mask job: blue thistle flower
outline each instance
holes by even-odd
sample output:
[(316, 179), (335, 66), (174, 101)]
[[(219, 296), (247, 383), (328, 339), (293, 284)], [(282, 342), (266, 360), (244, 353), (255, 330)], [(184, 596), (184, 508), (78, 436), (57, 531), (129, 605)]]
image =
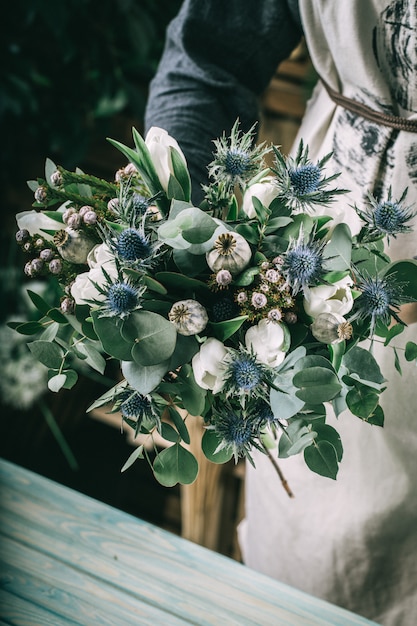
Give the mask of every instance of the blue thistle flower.
[(358, 319), (364, 320), (370, 318), (370, 338), (372, 338), (374, 333), (376, 323), (379, 321), (386, 325), (390, 323), (392, 317), (399, 323), (403, 323), (398, 316), (398, 310), (401, 304), (411, 300), (403, 294), (403, 283), (395, 283), (395, 275), (390, 275), (385, 277), (377, 277), (365, 276), (361, 277), (358, 283), (358, 287), (361, 292), (360, 296), (355, 300), (355, 312), (351, 318), (351, 321)]
[(147, 395), (143, 395), (137, 391), (132, 389), (126, 389), (120, 394), (117, 402), (114, 408), (119, 408), (123, 418), (123, 420), (135, 429), (137, 435), (142, 426), (144, 426), (149, 429), (155, 426), (160, 427), (160, 421), (159, 416), (153, 405), (152, 397)]
[(309, 162), (308, 164), (295, 167), (289, 169), (288, 172), (290, 178), (294, 193), (297, 196), (303, 196), (317, 191), (319, 186), (321, 175), (321, 171), (319, 166)]
[(355, 207), (357, 213), (365, 223), (365, 226), (358, 237), (360, 241), (372, 241), (380, 239), (386, 236), (388, 241), (390, 237), (396, 238), (398, 234), (409, 232), (413, 230), (409, 222), (415, 217), (417, 213), (409, 207), (404, 206), (403, 202), (407, 194), (407, 188), (403, 193), (400, 199), (396, 201), (392, 199), (392, 190), (390, 186), (387, 199), (378, 202), (372, 195), (368, 194), (368, 206), (362, 211)]
[(301, 139), (295, 158), (289, 156), (285, 158), (277, 148), (273, 147), (275, 162), (271, 170), (275, 174), (278, 193), (278, 198), (283, 202), (293, 211), (300, 211), (311, 210), (316, 206), (326, 206), (333, 202), (336, 196), (345, 193), (346, 190), (335, 188), (329, 188), (330, 183), (341, 175), (339, 173), (326, 177), (324, 173), (324, 167), (331, 157), (332, 153), (326, 155), (316, 163), (312, 163), (308, 155), (308, 147), (305, 147)]
[(309, 286), (314, 286), (320, 283), (326, 271), (323, 253), (325, 242), (315, 240), (312, 234), (307, 241), (305, 241), (301, 230), (298, 240), (293, 240), (284, 256), (282, 267), (282, 272), (286, 280), (292, 289), (293, 295), (296, 295), (300, 289), (307, 290)]
[(123, 282), (117, 282), (109, 286), (107, 294), (107, 304), (110, 316), (119, 316), (123, 318), (129, 315), (129, 313), (138, 307), (138, 290), (130, 284)]
[(244, 176), (251, 168), (251, 158), (250, 153), (241, 149), (235, 148), (227, 151), (224, 162), (224, 166), (225, 172), (233, 178)]
[(122, 415), (127, 418), (132, 418), (136, 420), (144, 418), (142, 417), (148, 414), (151, 408), (151, 404), (149, 398), (146, 396), (144, 396), (138, 392), (133, 392), (124, 400), (120, 406), (120, 410)]
[(236, 462), (239, 457), (245, 457), (253, 464), (250, 452), (253, 446), (261, 449), (256, 439), (258, 432), (258, 425), (256, 420), (253, 420), (251, 415), (246, 412), (243, 407), (235, 408), (229, 403), (225, 402), (213, 407), (212, 424), (208, 427), (215, 431), (221, 442), (217, 449), (231, 449)]
[(254, 125), (247, 133), (242, 133), (239, 128), (239, 119), (234, 124), (229, 138), (224, 135), (219, 139), (214, 141), (216, 148), (214, 155), (214, 159), (209, 165), (209, 177), (214, 180), (214, 185), (218, 190), (222, 189), (224, 193), (228, 194), (230, 187), (233, 187), (236, 183), (242, 186), (248, 181), (264, 167), (263, 160), (267, 150), (264, 143), (256, 146), (255, 139)]
[(133, 228), (128, 228), (121, 232), (117, 240), (116, 248), (121, 260), (130, 261), (138, 261), (147, 259), (152, 253), (152, 248), (148, 238), (141, 232)]
[(234, 359), (229, 368), (228, 373), (231, 385), (237, 389), (246, 393), (251, 391), (255, 388), (262, 382), (264, 374), (262, 366), (257, 362), (255, 357), (246, 353), (242, 353)]

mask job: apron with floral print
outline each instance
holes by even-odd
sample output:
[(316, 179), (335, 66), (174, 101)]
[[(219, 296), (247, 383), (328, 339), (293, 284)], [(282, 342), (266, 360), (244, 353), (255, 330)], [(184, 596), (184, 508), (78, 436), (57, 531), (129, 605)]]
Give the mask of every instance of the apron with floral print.
[[(417, 621), (417, 369), (402, 358), (403, 376), (395, 370), (393, 351), (376, 347), (375, 355), (389, 384), (381, 399), (385, 414), (385, 427), (371, 426), (346, 413), (333, 419), (344, 444), (344, 455), (336, 482), (308, 471), (301, 454), (278, 462), (295, 496), (291, 500), (282, 487), (269, 459), (260, 454), (255, 457), (256, 471), (247, 464), (246, 483), (246, 516), (238, 530), (244, 560), (247, 565), (302, 590), (347, 608), (387, 626), (409, 626)], [(300, 0), (300, 7), (306, 40), (315, 69), (331, 88), (378, 111), (417, 120), (417, 2), (413, 0), (349, 0), (343, 3), (324, 0)], [(367, 191), (383, 200), (391, 186), (393, 199), (399, 199), (408, 186), (407, 204), (417, 208), (417, 134), (379, 125), (336, 105), (319, 81), (312, 95), (295, 144), (302, 138), (313, 161), (330, 152), (335, 153), (325, 173), (342, 172), (337, 185), (351, 191), (347, 196), (341, 196), (338, 205), (330, 208), (338, 221), (347, 221), (355, 235), (360, 222), (352, 208), (353, 203), (360, 205)], [(387, 251), (392, 259), (409, 258), (417, 255), (417, 232), (412, 232), (392, 240)], [(396, 339), (395, 346), (404, 346), (407, 340), (417, 340), (415, 323)]]

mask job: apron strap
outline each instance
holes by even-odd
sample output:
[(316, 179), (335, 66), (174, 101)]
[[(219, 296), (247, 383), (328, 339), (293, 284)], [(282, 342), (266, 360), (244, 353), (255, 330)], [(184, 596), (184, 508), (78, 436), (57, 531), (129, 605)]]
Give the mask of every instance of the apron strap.
[(320, 79), (332, 101), (346, 109), (364, 118), (373, 122), (399, 130), (417, 133), (417, 120), (412, 120), (379, 112), (355, 100), (349, 98), (333, 90), (321, 77)]

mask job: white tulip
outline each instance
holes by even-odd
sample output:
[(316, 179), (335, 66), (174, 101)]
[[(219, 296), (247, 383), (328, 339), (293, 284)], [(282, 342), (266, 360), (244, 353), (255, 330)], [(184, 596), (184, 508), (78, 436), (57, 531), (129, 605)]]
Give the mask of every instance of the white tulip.
[(304, 298), (304, 308), (307, 314), (315, 319), (320, 313), (334, 313), (343, 316), (347, 314), (353, 307), (353, 297), (351, 291), (351, 287), (353, 282), (350, 276), (346, 277), (332, 284), (326, 285), (321, 285), (309, 288), (308, 296)]
[(52, 219), (42, 212), (33, 210), (20, 212), (16, 216), (17, 223), (19, 230), (27, 230), (31, 236), (40, 235), (44, 239), (48, 241), (52, 241), (53, 236), (42, 231), (46, 230), (53, 231), (58, 231), (63, 228), (63, 224), (60, 222)]
[(222, 342), (214, 338), (209, 338), (201, 345), (200, 350), (192, 359), (192, 366), (195, 380), (201, 388), (211, 390), (213, 394), (217, 393), (222, 390), (224, 383), (224, 373), (227, 367), (224, 361), (228, 353)]
[(186, 159), (177, 142), (174, 138), (170, 136), (166, 130), (156, 127), (151, 127), (148, 132), (145, 138), (145, 143), (148, 149), (160, 182), (163, 189), (167, 191), (170, 176), (174, 174), (173, 169), (170, 149), (173, 148), (177, 151), (184, 162), (186, 167)]
[(275, 199), (278, 193), (278, 188), (273, 182), (273, 177), (266, 177), (261, 182), (255, 183), (247, 188), (244, 194), (242, 204), (242, 209), (251, 220), (257, 216), (253, 205), (253, 198), (256, 197), (264, 206), (269, 207), (270, 203)]
[(264, 319), (257, 324), (249, 328), (245, 336), (245, 344), (247, 349), (253, 351), (259, 361), (271, 367), (277, 367), (284, 359), (289, 346), (289, 333), (287, 327), (283, 324), (279, 322), (274, 322)]
[(81, 273), (76, 278), (71, 288), (71, 294), (77, 304), (87, 304), (89, 300), (93, 300), (104, 301), (106, 296), (97, 289), (94, 283), (102, 287), (106, 284), (106, 279), (102, 270), (102, 266), (112, 279), (117, 277), (117, 270), (114, 256), (106, 244), (101, 244), (94, 247), (92, 251), (88, 254), (87, 263), (91, 269), (87, 272)]

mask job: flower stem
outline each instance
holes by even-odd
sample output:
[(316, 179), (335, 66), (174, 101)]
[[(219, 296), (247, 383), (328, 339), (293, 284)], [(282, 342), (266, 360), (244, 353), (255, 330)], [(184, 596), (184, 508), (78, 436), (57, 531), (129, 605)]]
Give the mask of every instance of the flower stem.
[(271, 453), (271, 452), (268, 448), (264, 447), (264, 449), (279, 477), (282, 485), (286, 492), (290, 498), (294, 498), (294, 495), (291, 489), (280, 468), (275, 458)]
[(58, 425), (53, 414), (43, 401), (38, 401), (38, 404), (41, 410), (45, 420), (59, 446), (71, 469), (75, 471), (79, 469), (78, 463), (73, 453), (63, 435), (61, 430)]

